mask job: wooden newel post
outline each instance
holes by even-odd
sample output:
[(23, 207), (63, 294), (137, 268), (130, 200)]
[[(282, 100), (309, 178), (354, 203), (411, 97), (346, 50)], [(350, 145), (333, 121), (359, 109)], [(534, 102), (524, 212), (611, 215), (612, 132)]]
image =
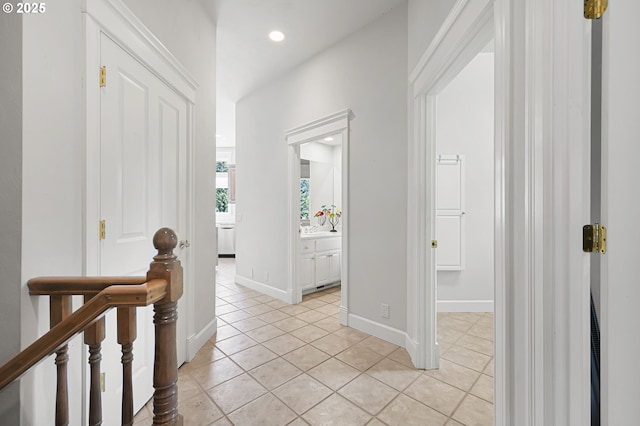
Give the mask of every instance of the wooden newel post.
[(183, 425), (183, 418), (178, 412), (178, 391), (177, 384), (178, 374), (176, 337), (177, 303), (183, 292), (183, 273), (181, 265), (173, 251), (177, 244), (177, 236), (174, 231), (168, 228), (161, 228), (154, 236), (153, 243), (158, 252), (150, 266), (147, 276), (147, 281), (154, 279), (164, 279), (168, 283), (166, 297), (154, 304), (155, 348), (154, 379), (154, 414), (153, 425)]

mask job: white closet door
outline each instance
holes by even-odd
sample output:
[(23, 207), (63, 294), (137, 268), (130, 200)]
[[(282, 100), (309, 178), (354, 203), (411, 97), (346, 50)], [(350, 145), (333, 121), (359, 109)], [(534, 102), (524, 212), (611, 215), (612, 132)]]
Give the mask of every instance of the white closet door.
[(463, 270), (465, 266), (465, 214), (464, 155), (439, 155), (436, 160), (437, 179), (436, 206), (436, 225), (438, 245), (437, 270), (444, 271), (450, 271)]
[[(100, 218), (106, 222), (106, 233), (100, 244), (99, 275), (145, 275), (155, 252), (152, 241), (154, 233), (161, 227), (172, 227), (181, 239), (186, 238), (187, 174), (187, 101), (172, 90), (150, 71), (104, 33), (101, 37), (101, 60), (107, 71), (106, 87), (101, 88), (100, 179)], [(154, 336), (153, 307), (137, 309), (137, 338), (133, 345), (134, 410), (140, 409), (153, 394)], [(103, 344), (102, 369), (105, 373), (105, 393), (102, 397), (104, 425), (120, 425), (122, 382), (120, 348), (117, 344), (115, 310), (107, 315), (107, 336)], [(179, 364), (184, 362), (186, 354), (186, 334), (185, 321), (178, 321), (177, 330)], [(177, 254), (184, 263), (187, 254), (185, 250), (177, 249)]]

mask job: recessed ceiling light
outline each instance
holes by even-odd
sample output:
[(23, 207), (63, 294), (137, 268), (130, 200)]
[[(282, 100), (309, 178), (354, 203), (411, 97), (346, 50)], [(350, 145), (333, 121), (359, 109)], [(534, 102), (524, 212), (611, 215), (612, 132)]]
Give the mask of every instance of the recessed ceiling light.
[(280, 31), (273, 31), (269, 33), (269, 37), (272, 41), (279, 42), (283, 41), (285, 39), (285, 35)]
[(325, 137), (324, 140), (325, 141), (329, 142), (334, 140), (334, 138), (329, 136), (330, 137)]

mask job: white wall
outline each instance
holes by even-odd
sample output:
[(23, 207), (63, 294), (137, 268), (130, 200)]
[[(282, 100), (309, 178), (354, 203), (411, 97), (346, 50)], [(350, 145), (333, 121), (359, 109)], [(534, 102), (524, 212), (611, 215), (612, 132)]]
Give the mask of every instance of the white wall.
[[(237, 275), (252, 279), (282, 291), (287, 289), (287, 247), (288, 242), (287, 203), (287, 148), (284, 136), (286, 130), (347, 108), (353, 111), (355, 117), (351, 120), (349, 179), (350, 210), (343, 213), (350, 218), (349, 312), (403, 331), (406, 327), (406, 222), (406, 177), (403, 172), (407, 161), (406, 135), (407, 129), (406, 101), (407, 85), (407, 8), (402, 5), (279, 79), (238, 102), (236, 116), (238, 178), (237, 231)], [(389, 303), (390, 319), (380, 318), (380, 303)], [(381, 220), (380, 210), (385, 208), (395, 220), (387, 223)], [(390, 180), (385, 172), (391, 167), (399, 171)]]
[[(47, 297), (29, 297), (26, 283), (29, 278), (45, 275), (82, 275), (84, 247), (83, 226), (83, 188), (85, 161), (82, 133), (83, 127), (83, 103), (82, 90), (84, 65), (82, 59), (83, 46), (81, 4), (79, 0), (47, 4), (47, 13), (23, 20), (23, 81), (30, 83), (23, 86), (23, 142), (22, 291), (21, 315), (22, 325), (22, 347), (26, 346), (49, 329), (48, 304)], [(54, 417), (55, 371), (53, 358), (42, 363), (21, 382), (22, 425), (49, 424)], [(80, 424), (80, 369), (83, 346), (81, 338), (76, 338), (71, 343), (69, 377), (71, 409), (70, 414), (72, 424)]]
[[(23, 160), (21, 320), (21, 340), (24, 347), (49, 329), (48, 302), (45, 297), (30, 297), (25, 284), (30, 277), (45, 275), (83, 275), (84, 236), (83, 232), (85, 151), (83, 136), (84, 35), (80, 0), (47, 3), (47, 13), (23, 19), (23, 81), (30, 81), (23, 88)], [(195, 122), (195, 190), (199, 194), (195, 201), (194, 241), (192, 247), (195, 258), (195, 331), (201, 330), (214, 319), (214, 261), (216, 253), (213, 217), (214, 203), (215, 115), (215, 29), (198, 2), (184, 2), (161, 1), (128, 1), (133, 10), (167, 46), (199, 82)], [(55, 386), (53, 360), (46, 360), (23, 380), (21, 389), (22, 421), (24, 425), (49, 424), (53, 418)], [(70, 368), (70, 400), (77, 406), (82, 399), (77, 392), (81, 372), (79, 368)], [(70, 351), (71, 359), (77, 361), (85, 349), (80, 339), (74, 339)], [(80, 411), (71, 409), (71, 424), (81, 424)]]
[[(0, 366), (6, 362), (20, 350), (20, 289), (21, 259), (22, 171), (22, 17), (18, 15), (2, 14), (0, 18), (0, 74), (0, 129), (2, 129), (2, 142), (0, 146), (0, 238), (2, 244), (0, 251), (0, 271), (2, 275), (0, 286), (0, 337), (2, 341), (0, 348)], [(0, 424), (18, 425), (20, 421), (19, 383), (17, 382), (0, 391)]]
[[(493, 265), (494, 215), (493, 211), (494, 111), (493, 107), (494, 87), (494, 53), (479, 53), (437, 97), (436, 146), (436, 155), (461, 154), (465, 156), (466, 216), (466, 268), (462, 271), (439, 271), (437, 275), (438, 285), (437, 290), (438, 310), (467, 310), (475, 308), (487, 309), (492, 305), (486, 301), (493, 301), (494, 278)], [(457, 301), (482, 302), (467, 306)]]

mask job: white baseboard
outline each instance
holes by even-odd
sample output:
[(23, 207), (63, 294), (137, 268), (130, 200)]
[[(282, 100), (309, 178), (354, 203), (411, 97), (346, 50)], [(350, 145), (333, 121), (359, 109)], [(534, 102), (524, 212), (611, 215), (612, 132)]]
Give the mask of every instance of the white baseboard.
[(341, 305), (339, 315), (340, 324), (346, 326), (350, 325), (349, 324), (349, 313), (347, 308)]
[(439, 300), (437, 303), (437, 312), (494, 312), (494, 300)]
[(287, 303), (292, 304), (292, 294), (284, 290), (278, 289), (260, 282), (239, 275), (235, 275), (234, 279), (236, 283), (244, 286), (251, 289), (272, 297), (280, 300)]
[(410, 356), (411, 359), (414, 365), (414, 366), (418, 367), (420, 363), (417, 359), (418, 347), (418, 343), (407, 334), (405, 332), (405, 342), (404, 346)]
[(348, 326), (367, 333), (384, 340), (402, 347), (405, 347), (407, 336), (406, 332), (378, 323), (350, 313), (348, 316)]
[(215, 318), (201, 330), (197, 333), (193, 335), (188, 339), (187, 344), (187, 355), (186, 353), (187, 362), (191, 361), (195, 356), (196, 354), (211, 337), (216, 333), (217, 329), (217, 318)]
[(435, 351), (435, 356), (434, 358), (435, 364), (429, 366), (425, 365), (425, 360), (418, 359), (419, 347), (418, 342), (413, 339), (407, 334), (406, 337), (405, 347), (410, 356), (413, 363), (416, 368), (425, 369), (435, 369), (439, 368), (439, 346), (436, 342)]

